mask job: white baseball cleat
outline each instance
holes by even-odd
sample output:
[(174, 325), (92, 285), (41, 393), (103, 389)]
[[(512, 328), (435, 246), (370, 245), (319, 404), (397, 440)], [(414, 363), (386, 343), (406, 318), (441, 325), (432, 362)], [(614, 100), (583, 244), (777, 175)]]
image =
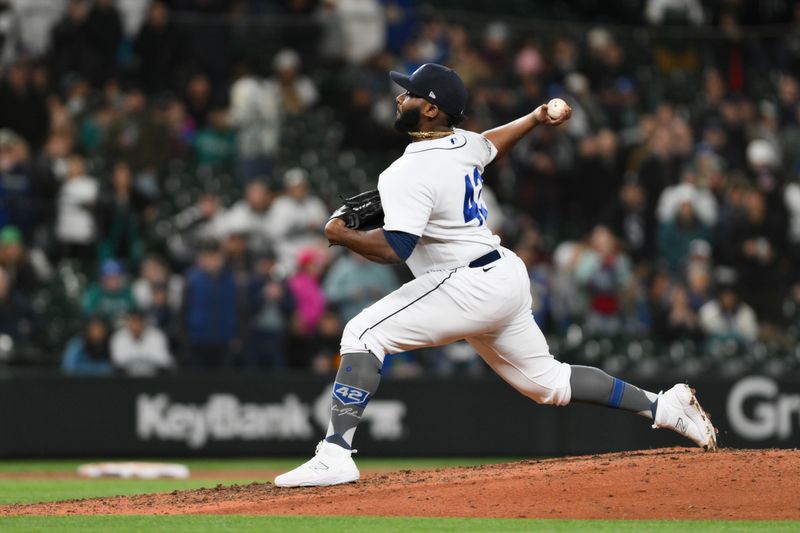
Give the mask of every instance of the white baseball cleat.
[(668, 428), (688, 438), (707, 451), (715, 450), (717, 446), (716, 437), (717, 431), (712, 424), (709, 416), (700, 405), (695, 396), (695, 391), (685, 384), (677, 384), (667, 391), (659, 393), (653, 428)]
[(355, 450), (347, 450), (338, 445), (323, 440), (317, 445), (315, 457), (295, 469), (276, 477), (274, 483), (276, 487), (309, 487), (337, 485), (357, 481), (360, 477), (359, 471), (351, 457)]

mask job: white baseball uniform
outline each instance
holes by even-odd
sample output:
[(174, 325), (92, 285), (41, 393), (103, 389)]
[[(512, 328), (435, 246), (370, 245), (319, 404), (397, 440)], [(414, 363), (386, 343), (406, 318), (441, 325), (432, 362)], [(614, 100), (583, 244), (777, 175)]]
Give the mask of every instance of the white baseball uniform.
[[(341, 353), (371, 352), (382, 361), (386, 354), (445, 344), (465, 338), (499, 375), (522, 393), (540, 403), (564, 405), (570, 401), (570, 365), (556, 361), (550, 353), (546, 340), (532, 316), (529, 277), (524, 263), (510, 250), (500, 247), (500, 239), (489, 230), (485, 223), (488, 213), (481, 196), (483, 170), (497, 155), (497, 148), (484, 136), (457, 128), (454, 134), (443, 138), (410, 143), (402, 156), (380, 175), (378, 186), (385, 215), (385, 231), (403, 231), (420, 237), (407, 263), (416, 278), (364, 310), (346, 325), (342, 340)], [(470, 267), (470, 263), (496, 250), (501, 258), (482, 266)]]

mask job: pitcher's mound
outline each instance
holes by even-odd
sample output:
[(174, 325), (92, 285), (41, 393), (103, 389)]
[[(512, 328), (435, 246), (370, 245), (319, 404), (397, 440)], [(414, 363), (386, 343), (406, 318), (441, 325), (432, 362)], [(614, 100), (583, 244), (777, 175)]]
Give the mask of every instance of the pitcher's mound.
[(264, 483), (158, 494), (59, 502), (47, 504), (0, 506), (0, 515), (43, 514), (251, 514), (293, 515), (383, 515), (406, 516), (635, 519), (800, 519), (800, 452), (796, 450), (725, 450), (709, 453), (694, 449), (674, 448), (670, 449), (529, 461), (487, 466), (365, 474), (360, 482), (344, 486), (308, 489), (279, 489)]

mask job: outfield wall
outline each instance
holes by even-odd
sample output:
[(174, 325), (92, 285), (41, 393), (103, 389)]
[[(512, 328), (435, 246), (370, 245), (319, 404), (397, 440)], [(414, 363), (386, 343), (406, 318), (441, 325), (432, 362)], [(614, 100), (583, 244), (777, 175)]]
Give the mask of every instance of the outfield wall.
[[(222, 376), (171, 377), (147, 379), (69, 379), (54, 377), (0, 377), (0, 457), (309, 455), (325, 429), (330, 403), (330, 383), (325, 379), (308, 377)], [(642, 418), (606, 409), (586, 406), (553, 407), (539, 406), (519, 394), (496, 377), (478, 378), (385, 380), (366, 411), (365, 419), (356, 436), (356, 448), (369, 456), (440, 455), (501, 455), (528, 456), (592, 453), (687, 444), (669, 431), (653, 431)], [(762, 376), (747, 376), (734, 381), (710, 380), (692, 382), (720, 431), (720, 445), (730, 447), (800, 447), (800, 380), (779, 380)], [(664, 383), (639, 383), (656, 391)]]

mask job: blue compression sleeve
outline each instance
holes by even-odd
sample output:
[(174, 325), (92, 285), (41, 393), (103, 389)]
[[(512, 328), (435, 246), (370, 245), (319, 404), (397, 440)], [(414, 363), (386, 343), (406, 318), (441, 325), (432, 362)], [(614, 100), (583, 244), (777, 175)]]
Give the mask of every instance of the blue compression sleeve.
[(398, 256), (405, 261), (411, 254), (419, 239), (418, 236), (408, 233), (400, 231), (388, 231), (384, 230), (384, 236), (389, 244)]

